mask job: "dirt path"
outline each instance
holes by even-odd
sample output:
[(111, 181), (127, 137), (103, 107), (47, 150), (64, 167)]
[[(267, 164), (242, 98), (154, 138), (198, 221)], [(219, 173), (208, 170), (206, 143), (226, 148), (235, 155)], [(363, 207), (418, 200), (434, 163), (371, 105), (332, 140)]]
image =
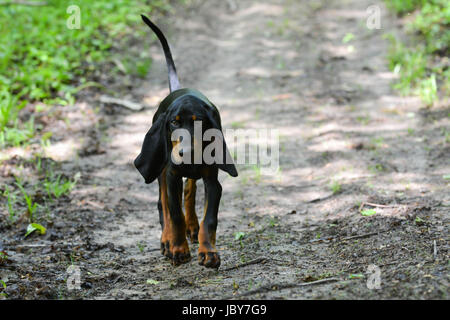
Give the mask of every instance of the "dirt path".
[[(87, 105), (85, 115), (92, 123), (101, 119), (99, 126), (74, 128), (74, 133), (89, 137), (87, 143), (98, 147), (73, 160), (63, 162), (62, 169), (68, 173), (82, 171), (82, 179), (65, 204), (61, 203), (47, 239), (13, 240), (3, 243), (8, 250), (24, 244), (24, 249), (11, 251), (13, 264), (8, 267), (11, 297), (171, 299), (229, 298), (234, 297), (271, 299), (336, 298), (340, 299), (383, 298), (448, 299), (448, 214), (450, 202), (448, 184), (442, 176), (449, 173), (449, 144), (442, 132), (449, 128), (449, 107), (439, 106), (429, 111), (422, 109), (417, 99), (399, 97), (390, 89), (394, 77), (387, 69), (386, 56), (388, 48), (382, 34), (394, 29), (381, 1), (375, 1), (382, 9), (382, 30), (369, 30), (366, 26), (366, 10), (374, 1), (327, 1), (324, 7), (320, 1), (239, 1), (237, 10), (232, 12), (226, 1), (212, 0), (192, 3), (189, 10), (178, 9), (169, 21), (157, 21), (168, 34), (183, 86), (199, 89), (219, 107), (225, 128), (263, 128), (280, 129), (280, 173), (275, 177), (266, 177), (252, 167), (239, 166), (239, 178), (222, 177), (223, 193), (216, 236), (223, 263), (219, 270), (207, 270), (196, 263), (196, 246), (190, 246), (194, 257), (190, 263), (174, 268), (159, 252), (160, 229), (157, 211), (157, 184), (145, 185), (132, 164), (151, 121), (157, 102), (168, 93), (162, 49), (156, 44), (151, 47), (153, 63), (148, 82), (142, 87), (132, 87), (130, 99), (147, 101), (152, 107), (136, 113), (109, 107), (96, 114), (88, 111), (95, 106)], [(67, 291), (64, 280), (71, 261), (81, 268), (82, 290)], [(381, 289), (367, 289), (368, 267), (371, 263), (380, 268)], [(362, 216), (358, 209), (365, 201), (388, 207), (364, 207), (377, 210), (373, 216)], [(332, 281), (302, 286), (298, 285), (328, 278)], [(349, 32), (356, 36), (345, 44), (342, 40)], [(201, 191), (197, 200), (199, 213), (204, 195)], [(243, 239), (235, 240), (236, 232), (243, 232)], [(29, 243), (43, 244), (30, 250)]]

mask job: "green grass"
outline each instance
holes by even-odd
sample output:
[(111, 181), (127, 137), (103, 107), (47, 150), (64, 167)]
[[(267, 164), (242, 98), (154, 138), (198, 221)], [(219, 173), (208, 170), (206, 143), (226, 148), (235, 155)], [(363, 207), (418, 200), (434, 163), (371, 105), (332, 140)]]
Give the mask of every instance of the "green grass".
[(45, 178), (43, 185), (50, 199), (57, 198), (61, 197), (61, 196), (69, 193), (75, 186), (79, 177), (80, 176), (75, 176), (73, 180), (61, 178), (61, 174), (56, 176), (53, 174), (49, 177)]
[(388, 7), (399, 15), (403, 15), (407, 13), (411, 12), (417, 7), (421, 5), (427, 1), (421, 0), (386, 0), (386, 3)]
[(330, 183), (329, 187), (333, 194), (337, 194), (341, 192), (342, 188), (342, 186), (339, 181), (338, 181), (335, 180)]
[[(55, 173), (52, 165), (44, 172), (41, 166), (41, 157), (31, 160), (27, 160), (27, 165), (34, 167), (39, 179), (29, 179), (27, 175), (21, 175), (15, 176), (16, 183), (9, 185), (3, 185), (0, 189), (0, 198), (8, 211), (9, 215), (9, 223), (15, 223), (25, 213), (30, 224), (35, 223), (33, 231), (40, 228), (37, 226), (39, 220), (45, 219), (50, 220), (50, 209), (49, 204), (64, 195), (69, 194), (76, 185), (81, 175), (79, 172), (72, 177), (66, 177), (61, 174)], [(43, 216), (47, 212), (47, 217)]]
[[(0, 6), (0, 141), (2, 147), (23, 144), (36, 133), (29, 130), (30, 124), (21, 123), (19, 115), (21, 109), (29, 103), (38, 101), (42, 103), (64, 105), (73, 103), (75, 94), (87, 84), (96, 85), (90, 81), (99, 64), (117, 61), (128, 66), (127, 71), (138, 76), (145, 76), (150, 66), (151, 61), (147, 52), (143, 53), (136, 52), (127, 42), (132, 38), (141, 38), (150, 41), (150, 34), (141, 22), (140, 13), (150, 14), (156, 8), (167, 10), (168, 0), (157, 0), (149, 2), (140, 0), (99, 0), (95, 1), (85, 0), (47, 0), (48, 5), (39, 7), (16, 5)], [(71, 4), (79, 6), (81, 14), (80, 29), (69, 29), (66, 24), (70, 16), (66, 11)], [(118, 71), (112, 67), (108, 71), (113, 74)]]
[(16, 182), (17, 187), (19, 188), (23, 195), (27, 206), (28, 211), (29, 221), (32, 222), (34, 221), (34, 215), (37, 209), (38, 204), (37, 203), (33, 201), (33, 198), (31, 194), (27, 193), (25, 189), (20, 182)]
[[(104, 84), (96, 82), (99, 74), (107, 72), (109, 79), (120, 79), (124, 73), (136, 77), (145, 77), (151, 65), (149, 50), (142, 50), (142, 45), (136, 45), (137, 41), (149, 45), (155, 37), (141, 21), (140, 14), (144, 13), (152, 17), (156, 16), (156, 11), (170, 11), (170, 0), (111, 0), (47, 0), (47, 5), (37, 7), (12, 4), (0, 6), (0, 150), (11, 146), (24, 148), (28, 158), (34, 159), (29, 164), (36, 179), (32, 179), (28, 173), (18, 173), (15, 183), (0, 187), (0, 197), (9, 215), (9, 223), (16, 223), (25, 213), (30, 224), (27, 230), (27, 235), (37, 230), (42, 234), (46, 231), (38, 222), (43, 219), (50, 219), (51, 202), (69, 193), (75, 186), (79, 177), (66, 177), (42, 166), (41, 159), (41, 149), (50, 143), (52, 132), (34, 120), (34, 113), (44, 111), (51, 117), (58, 114), (55, 109), (74, 104), (77, 95), (80, 91), (90, 87), (105, 88)], [(70, 29), (67, 23), (73, 12), (67, 12), (68, 7), (76, 4), (80, 9), (80, 29)], [(1, 153), (1, 161), (8, 159), (8, 152)]]
[(388, 57), (390, 69), (399, 75), (399, 80), (394, 86), (401, 94), (408, 95), (412, 94), (420, 96), (425, 105), (432, 106), (439, 98), (440, 91), (444, 96), (450, 94), (450, 72), (444, 62), (444, 57), (449, 55), (450, 41), (450, 2), (445, 0), (386, 0), (387, 6), (399, 15), (414, 13), (414, 19), (405, 26), (411, 36), (410, 43), (406, 44), (402, 43), (392, 35), (386, 35), (391, 44)]
[(7, 205), (9, 216), (10, 221), (13, 222), (16, 220), (16, 212), (14, 208), (14, 206), (16, 202), (16, 195), (12, 192), (10, 190), (8, 186), (5, 186), (5, 189), (3, 193), (7, 200)]

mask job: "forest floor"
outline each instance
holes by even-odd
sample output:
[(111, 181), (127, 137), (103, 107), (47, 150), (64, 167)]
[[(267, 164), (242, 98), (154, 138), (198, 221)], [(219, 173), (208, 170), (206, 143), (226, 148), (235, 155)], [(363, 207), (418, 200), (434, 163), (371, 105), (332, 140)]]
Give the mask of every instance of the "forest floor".
[[(117, 106), (98, 103), (98, 93), (91, 91), (79, 96), (75, 106), (61, 108), (59, 118), (45, 123), (55, 131), (48, 157), (41, 166), (53, 164), (67, 176), (82, 174), (74, 190), (51, 205), (45, 236), (33, 234), (24, 239), (26, 224), (0, 222), (0, 247), (9, 257), (2, 262), (0, 272), (9, 298), (42, 299), (371, 299), (449, 299), (449, 186), (450, 144), (448, 140), (450, 108), (442, 103), (425, 109), (418, 98), (401, 97), (391, 89), (396, 76), (388, 70), (386, 57), (389, 45), (383, 34), (400, 30), (381, 1), (355, 0), (307, 1), (242, 0), (234, 7), (228, 1), (208, 0), (177, 7), (168, 17), (155, 19), (169, 39), (182, 85), (200, 90), (219, 108), (224, 128), (278, 129), (280, 142), (280, 169), (276, 176), (266, 176), (253, 166), (238, 165), (239, 177), (233, 178), (221, 174), (223, 192), (216, 241), (223, 263), (218, 270), (205, 268), (197, 264), (197, 245), (191, 245), (192, 261), (175, 268), (159, 251), (160, 228), (157, 207), (158, 183), (146, 185), (133, 165), (159, 101), (168, 94), (166, 69), (161, 47), (154, 41), (151, 47), (152, 69), (145, 82), (126, 77), (111, 85), (110, 89), (125, 98), (148, 106), (141, 111), (133, 111)], [(368, 30), (366, 9), (376, 1), (381, 8), (381, 29)], [(70, 264), (80, 268), (81, 289), (68, 290), (66, 283)], [(11, 173), (22, 159), (16, 157), (7, 162), (1, 172), (2, 182), (14, 183)], [(203, 189), (198, 181), (197, 212), (203, 211)], [(151, 40), (150, 29), (148, 38), (132, 45), (141, 51)], [(377, 277), (381, 280), (379, 289), (373, 286)]]

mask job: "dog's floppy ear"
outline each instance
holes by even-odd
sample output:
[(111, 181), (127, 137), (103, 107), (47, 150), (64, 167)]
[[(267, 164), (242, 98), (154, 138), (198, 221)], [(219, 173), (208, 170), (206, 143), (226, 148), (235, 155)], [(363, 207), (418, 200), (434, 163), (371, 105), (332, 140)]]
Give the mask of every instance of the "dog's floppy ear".
[(237, 177), (238, 173), (230, 153), (227, 147), (226, 143), (225, 138), (223, 135), (220, 119), (220, 117), (217, 112), (216, 110), (210, 110), (210, 112), (208, 112), (208, 116), (209, 120), (214, 128), (219, 130), (222, 134), (223, 140), (223, 159), (222, 164), (217, 164), (217, 167), (222, 170), (226, 172), (231, 176), (233, 177)]
[(134, 163), (135, 166), (144, 178), (146, 183), (148, 184), (154, 181), (162, 172), (167, 162), (168, 156), (167, 136), (166, 129), (166, 114), (162, 113), (153, 123), (146, 135), (143, 143), (141, 152), (135, 160)]

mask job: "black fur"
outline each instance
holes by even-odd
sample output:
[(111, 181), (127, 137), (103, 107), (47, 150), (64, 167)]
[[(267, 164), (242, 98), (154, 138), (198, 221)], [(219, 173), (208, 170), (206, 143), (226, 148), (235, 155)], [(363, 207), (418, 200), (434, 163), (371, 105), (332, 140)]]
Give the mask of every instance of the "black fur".
[(212, 240), (203, 240), (199, 247), (199, 263), (207, 267), (219, 267), (220, 263), (219, 255), (214, 248), (205, 253), (204, 248), (211, 248), (211, 245), (207, 246), (208, 242), (214, 243), (217, 224), (218, 209), (222, 192), (222, 188), (218, 180), (218, 169), (223, 170), (235, 178), (238, 174), (227, 147), (223, 138), (223, 154), (218, 156), (223, 156), (221, 163), (205, 163), (202, 156), (202, 163), (194, 164), (184, 163), (178, 164), (174, 163), (171, 156), (173, 146), (171, 138), (172, 132), (180, 128), (187, 130), (191, 135), (189, 156), (193, 157), (195, 145), (201, 145), (202, 155), (204, 149), (210, 142), (195, 140), (194, 127), (197, 120), (202, 123), (202, 138), (205, 131), (212, 128), (222, 131), (220, 115), (217, 108), (202, 94), (197, 90), (180, 87), (175, 65), (166, 39), (158, 27), (143, 15), (143, 20), (156, 34), (161, 42), (165, 54), (169, 75), (170, 94), (161, 102), (153, 118), (153, 123), (146, 135), (139, 156), (135, 159), (134, 164), (147, 183), (151, 183), (157, 178), (160, 185), (158, 207), (160, 214), (160, 221), (164, 231), (165, 223), (163, 213), (161, 191), (167, 192), (167, 201), (174, 237), (165, 243), (161, 243), (162, 253), (171, 258), (174, 264), (186, 262), (189, 255), (188, 249), (181, 255), (172, 254), (169, 247), (186, 243), (186, 233), (183, 213), (181, 209), (180, 202), (183, 193), (182, 182), (183, 177), (195, 180), (202, 178), (205, 186), (205, 195), (207, 207), (200, 229), (208, 233)]

